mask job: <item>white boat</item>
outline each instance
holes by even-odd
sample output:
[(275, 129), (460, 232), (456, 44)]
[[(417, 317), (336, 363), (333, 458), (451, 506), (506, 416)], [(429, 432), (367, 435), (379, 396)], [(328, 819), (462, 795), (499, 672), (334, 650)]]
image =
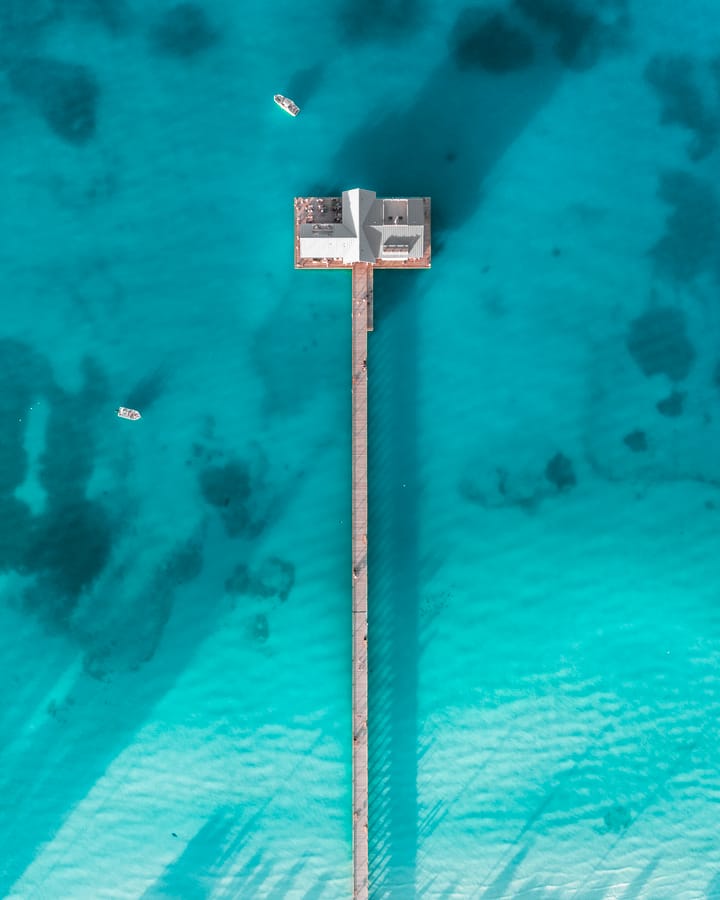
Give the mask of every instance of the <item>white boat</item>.
[(274, 99), (275, 103), (287, 112), (294, 117), (298, 115), (300, 111), (299, 107), (290, 99), (280, 94), (275, 94)]
[(137, 410), (121, 406), (116, 410), (118, 417), (130, 420), (137, 420), (141, 418), (141, 413)]

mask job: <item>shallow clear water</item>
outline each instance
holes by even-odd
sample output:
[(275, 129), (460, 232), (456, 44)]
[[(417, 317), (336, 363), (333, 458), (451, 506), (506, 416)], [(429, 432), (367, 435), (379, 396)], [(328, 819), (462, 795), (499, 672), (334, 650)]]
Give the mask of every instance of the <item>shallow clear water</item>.
[[(717, 52), (720, 23), (710, 0), (602, 3), (589, 5), (541, 2), (404, 4), (342, 0), (319, 13), (285, 1), (251, 10), (218, 0), (195, 6), (110, 0), (16, 3), (0, 2), (3, 84), (0, 394), (5, 426), (0, 469), (3, 705), (0, 709), (0, 892), (9, 897), (341, 898), (350, 895), (349, 275), (292, 269), (292, 197), (363, 185), (382, 194), (433, 196), (433, 270), (378, 273), (369, 360), (371, 392), (371, 874), (374, 898), (720, 898), (718, 712), (720, 643), (718, 309), (720, 206), (715, 187), (720, 110)], [(292, 120), (271, 102), (277, 90), (297, 100), (303, 113)], [(114, 416), (120, 403), (143, 409), (138, 424)]]

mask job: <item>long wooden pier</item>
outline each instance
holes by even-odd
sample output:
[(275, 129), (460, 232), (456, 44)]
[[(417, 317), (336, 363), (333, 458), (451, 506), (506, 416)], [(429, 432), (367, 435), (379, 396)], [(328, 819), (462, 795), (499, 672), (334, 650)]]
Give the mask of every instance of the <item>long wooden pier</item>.
[(352, 713), (353, 735), (352, 771), (353, 819), (353, 865), (354, 897), (358, 900), (367, 900), (369, 883), (368, 802), (368, 648), (367, 638), (368, 618), (368, 421), (367, 334), (372, 325), (373, 268), (371, 264), (357, 262), (352, 269), (352, 580)]
[[(369, 900), (369, 791), (368, 740), (368, 390), (367, 335), (373, 328), (373, 277), (375, 268), (410, 269), (429, 268), (431, 264), (430, 221), (430, 197), (388, 201), (389, 207), (382, 206), (382, 217), (369, 225), (377, 232), (385, 226), (394, 230), (385, 247), (387, 258), (378, 258), (371, 262), (346, 262), (344, 258), (332, 254), (341, 244), (322, 243), (324, 238), (335, 235), (335, 226), (342, 226), (347, 192), (341, 197), (295, 197), (294, 259), (296, 269), (352, 269), (352, 628), (352, 718), (353, 740), (352, 763), (352, 814), (353, 896), (356, 900)], [(410, 203), (414, 204), (414, 224), (423, 226), (422, 234), (418, 231), (403, 242), (403, 229)], [(311, 255), (302, 256), (301, 238), (319, 238), (321, 243), (312, 243)], [(348, 231), (338, 227), (337, 235), (343, 242), (348, 236)]]

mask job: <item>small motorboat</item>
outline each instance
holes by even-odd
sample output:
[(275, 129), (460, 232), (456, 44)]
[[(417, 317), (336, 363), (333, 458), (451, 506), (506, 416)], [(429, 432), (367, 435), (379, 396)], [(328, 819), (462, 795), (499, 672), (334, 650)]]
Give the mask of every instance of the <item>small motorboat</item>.
[(141, 413), (136, 410), (122, 406), (116, 409), (118, 417), (130, 420), (139, 420), (141, 417)]
[(287, 112), (294, 117), (298, 115), (300, 111), (299, 107), (290, 99), (280, 94), (275, 94), (274, 99), (275, 103)]

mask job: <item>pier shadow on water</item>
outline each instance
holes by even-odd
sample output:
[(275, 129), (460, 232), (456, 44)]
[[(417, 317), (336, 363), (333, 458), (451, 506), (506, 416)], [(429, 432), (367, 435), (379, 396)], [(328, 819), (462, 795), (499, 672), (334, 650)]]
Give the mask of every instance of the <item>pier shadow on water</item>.
[[(370, 444), (369, 454), (370, 550), (369, 674), (370, 680), (370, 871), (371, 897), (401, 900), (418, 896), (416, 865), (421, 840), (417, 788), (418, 763), (423, 751), (419, 745), (418, 683), (423, 637), (418, 628), (425, 550), (419, 539), (421, 437), (418, 418), (420, 357), (423, 341), (419, 303), (433, 276), (429, 272), (376, 273), (375, 286), (375, 332), (369, 340)], [(526, 68), (496, 76), (480, 71), (461, 71), (451, 55), (425, 76), (417, 96), (361, 123), (338, 150), (331, 172), (333, 186), (374, 188), (380, 196), (432, 196), (433, 273), (443, 266), (443, 247), (479, 207), (487, 174), (553, 94), (561, 78), (567, 73), (544, 45)], [(432, 523), (425, 523), (423, 532), (432, 531)]]
[[(369, 570), (370, 583), (369, 644), (370, 701), (369, 714), (370, 748), (370, 793), (371, 881), (378, 896), (391, 889), (396, 897), (399, 885), (413, 886), (417, 840), (416, 778), (417, 760), (418, 624), (419, 591), (418, 550), (417, 340), (418, 324), (417, 308), (411, 302), (398, 304), (383, 320), (382, 331), (372, 336), (369, 348), (371, 431), (369, 459), (370, 547)], [(425, 272), (389, 273), (375, 279), (375, 296), (392, 298), (401, 280), (418, 289)]]

